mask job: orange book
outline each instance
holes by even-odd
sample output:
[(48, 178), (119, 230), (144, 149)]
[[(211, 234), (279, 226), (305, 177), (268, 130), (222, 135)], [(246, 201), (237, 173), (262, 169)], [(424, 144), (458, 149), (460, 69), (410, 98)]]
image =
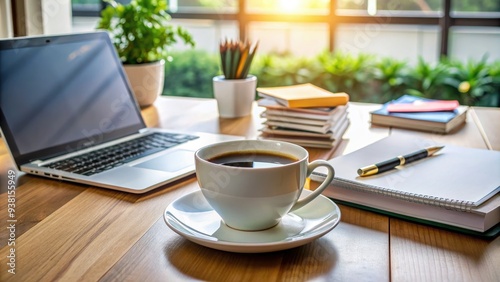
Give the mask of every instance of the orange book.
[(343, 92), (333, 93), (309, 83), (303, 84), (290, 86), (270, 87), (265, 88), (261, 87), (257, 88), (258, 95), (262, 97), (274, 99), (281, 104), (288, 107), (293, 108), (324, 107), (333, 107), (347, 104), (349, 100), (349, 95)]

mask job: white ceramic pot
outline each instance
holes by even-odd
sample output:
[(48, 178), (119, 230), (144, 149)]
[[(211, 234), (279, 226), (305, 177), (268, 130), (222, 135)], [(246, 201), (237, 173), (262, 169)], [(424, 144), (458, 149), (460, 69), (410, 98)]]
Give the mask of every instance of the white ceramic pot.
[(125, 64), (124, 67), (126, 73), (135, 96), (140, 106), (143, 107), (151, 105), (163, 91), (164, 81), (164, 66), (165, 64), (164, 59), (153, 63), (137, 64)]
[(253, 75), (249, 75), (246, 79), (227, 79), (222, 75), (213, 78), (213, 85), (214, 95), (218, 106), (219, 116), (225, 118), (231, 118), (247, 116), (251, 114), (253, 101), (255, 100), (257, 80), (257, 77)]

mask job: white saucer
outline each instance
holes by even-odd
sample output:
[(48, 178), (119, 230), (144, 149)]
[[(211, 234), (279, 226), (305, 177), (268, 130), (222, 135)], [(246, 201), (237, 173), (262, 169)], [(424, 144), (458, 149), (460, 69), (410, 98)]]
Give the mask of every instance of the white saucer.
[[(198, 190), (177, 199), (168, 206), (164, 213), (164, 219), (167, 225), (175, 232), (189, 240), (198, 244), (215, 249), (226, 251), (244, 253), (256, 253), (277, 251), (297, 247), (310, 242), (322, 236), (330, 231), (339, 223), (341, 215), (339, 208), (334, 202), (322, 195), (319, 196), (306, 206), (284, 216), (279, 224), (272, 228), (260, 231), (241, 231), (233, 229), (225, 225), (219, 216), (206, 201), (201, 191)], [(306, 196), (313, 192), (304, 189), (302, 196)]]

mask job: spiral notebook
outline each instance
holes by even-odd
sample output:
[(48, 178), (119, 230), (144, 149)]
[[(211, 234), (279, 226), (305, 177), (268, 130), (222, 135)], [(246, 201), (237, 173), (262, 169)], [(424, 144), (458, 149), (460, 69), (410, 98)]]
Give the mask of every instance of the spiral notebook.
[[(391, 135), (356, 151), (333, 159), (328, 161), (335, 167), (336, 175), (331, 186), (325, 194), (330, 197), (412, 217), (448, 224), (467, 229), (483, 232), (500, 222), (500, 151), (495, 151), (462, 147), (446, 144), (439, 144), (431, 140), (414, 138), (415, 136)], [(383, 173), (367, 177), (361, 177), (357, 175), (357, 169), (361, 167), (413, 152), (432, 145), (445, 145), (445, 147), (435, 155)], [(312, 180), (323, 180), (323, 171), (319, 169), (312, 174)], [(466, 222), (466, 217), (475, 217)]]

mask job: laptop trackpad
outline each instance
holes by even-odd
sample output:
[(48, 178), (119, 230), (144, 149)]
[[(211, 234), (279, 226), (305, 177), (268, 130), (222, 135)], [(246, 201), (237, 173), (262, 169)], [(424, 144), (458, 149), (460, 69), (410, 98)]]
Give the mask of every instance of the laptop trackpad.
[(170, 172), (174, 172), (190, 166), (194, 164), (194, 154), (192, 151), (184, 150), (178, 150), (155, 158), (138, 164), (132, 167), (136, 167), (156, 170)]

